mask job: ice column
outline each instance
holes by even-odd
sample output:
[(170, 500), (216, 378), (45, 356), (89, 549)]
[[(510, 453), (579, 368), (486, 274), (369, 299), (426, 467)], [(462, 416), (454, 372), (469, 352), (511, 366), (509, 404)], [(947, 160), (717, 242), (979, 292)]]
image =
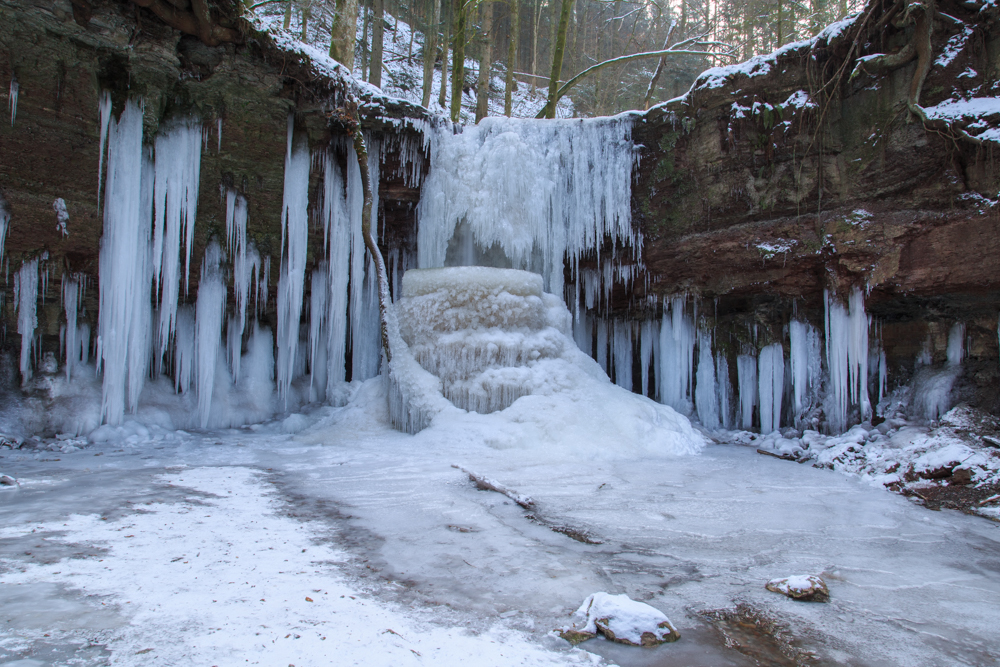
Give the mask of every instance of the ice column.
[(23, 384), (27, 382), (32, 378), (31, 355), (34, 344), (34, 336), (37, 325), (37, 306), (39, 279), (38, 258), (23, 262), (14, 279), (15, 306), (18, 314), (17, 330), (21, 337), (20, 370)]
[(848, 409), (853, 403), (859, 406), (862, 420), (867, 419), (871, 412), (867, 383), (868, 373), (868, 341), (869, 319), (865, 311), (863, 293), (856, 287), (850, 295), (847, 308), (825, 292), (826, 316), (826, 342), (827, 364), (830, 381), (830, 394), (826, 411), (831, 431), (839, 433), (846, 430)]
[(961, 364), (964, 358), (965, 348), (965, 323), (960, 322), (953, 325), (949, 332), (947, 348), (947, 363), (952, 366), (957, 366)]
[(235, 314), (230, 323), (227, 342), (228, 355), (234, 383), (238, 383), (240, 377), (243, 335), (246, 328), (247, 312), (251, 287), (260, 276), (261, 262), (260, 256), (252, 242), (248, 242), (246, 230), (248, 217), (247, 200), (233, 189), (227, 189), (226, 196), (227, 249), (232, 260), (233, 272), (233, 289), (235, 301)]
[(12, 77), (9, 90), (9, 104), (11, 116), (11, 127), (14, 126), (17, 108), (19, 88), (19, 84), (16, 79)]
[(661, 380), (660, 401), (686, 415), (691, 411), (690, 401), (695, 333), (693, 322), (685, 313), (685, 297), (676, 297), (671, 300), (669, 314), (665, 306), (660, 335), (660, 354)]
[(176, 323), (174, 356), (175, 372), (175, 390), (179, 393), (185, 393), (190, 389), (195, 367), (195, 317), (194, 308), (189, 305), (180, 305), (177, 310)]
[(108, 131), (108, 151), (103, 230), (99, 266), (99, 302), (98, 363), (103, 367), (102, 418), (112, 424), (120, 424), (124, 416), (126, 380), (131, 372), (133, 376), (133, 387), (143, 379), (148, 345), (144, 344), (141, 349), (129, 350), (138, 340), (148, 336), (148, 332), (133, 329), (144, 326), (150, 305), (148, 282), (151, 278), (149, 270), (150, 211), (143, 208), (152, 199), (143, 189), (151, 184), (148, 155), (145, 160), (142, 144), (142, 128), (143, 111), (140, 103), (129, 99), (118, 121), (110, 120)]
[(790, 350), (790, 367), (792, 378), (794, 414), (797, 420), (808, 409), (819, 390), (821, 378), (821, 343), (819, 333), (813, 325), (792, 319), (789, 326)]
[(77, 319), (79, 303), (79, 281), (77, 277), (64, 274), (62, 286), (62, 302), (66, 317), (65, 334), (65, 369), (67, 381), (72, 379), (72, 370), (78, 362), (80, 356)]
[(758, 363), (759, 396), (761, 431), (763, 435), (779, 429), (784, 381), (784, 364), (783, 349), (781, 343), (775, 343), (763, 348), (760, 352)]
[(725, 355), (720, 352), (716, 356), (716, 377), (718, 386), (720, 419), (722, 423), (723, 428), (730, 429), (733, 427), (732, 415), (732, 393), (729, 375), (729, 366)]
[(225, 316), (226, 288), (220, 268), (221, 250), (218, 243), (214, 239), (206, 249), (197, 295), (195, 326), (195, 346), (196, 352), (198, 412), (199, 423), (202, 428), (207, 428), (211, 414), (211, 406), (223, 324)]
[(347, 379), (345, 362), (348, 318), (348, 289), (351, 266), (351, 223), (346, 205), (343, 175), (331, 152), (324, 153), (324, 180), (322, 217), (328, 257), (328, 287), (326, 323), (327, 327), (327, 359), (328, 365), (326, 395), (330, 397), (334, 396), (334, 385)]
[(155, 143), (154, 226), (152, 256), (152, 270), (159, 292), (159, 336), (161, 356), (169, 345), (175, 325), (180, 285), (180, 260), (182, 239), (184, 244), (184, 276), (185, 294), (187, 290), (199, 190), (202, 137), (201, 123), (196, 119), (183, 119), (168, 124), (159, 131)]
[(278, 357), (277, 362), (278, 391), (286, 406), (294, 372), (299, 339), (299, 330), (303, 303), (308, 233), (308, 195), (310, 156), (306, 137), (294, 137), (293, 119), (290, 115), (288, 125), (282, 217), (282, 255), (277, 298), (278, 331), (277, 336)]
[(309, 345), (310, 383), (310, 401), (322, 400), (326, 392), (329, 365), (327, 356), (328, 336), (326, 329), (327, 325), (329, 292), (328, 263), (320, 262), (319, 266), (312, 271), (310, 283)]
[(654, 347), (657, 342), (659, 337), (658, 324), (655, 320), (650, 319), (643, 321), (640, 327), (640, 359), (642, 384), (641, 393), (646, 396), (650, 396), (649, 381), (650, 368), (654, 354)]
[(613, 336), (613, 355), (615, 378), (615, 383), (629, 391), (633, 390), (633, 347), (631, 322), (624, 320), (615, 320)]
[(380, 361), (380, 328), (377, 300), (375, 267), (371, 258), (367, 256), (361, 229), (361, 215), (364, 193), (357, 156), (352, 145), (348, 151), (346, 207), (351, 223), (350, 304), (352, 363), (352, 380), (365, 380), (378, 374)]
[(8, 229), (11, 215), (9, 211), (7, 202), (0, 194), (0, 263), (2, 263), (4, 256), (4, 248), (5, 240)]
[(711, 333), (704, 331), (700, 331), (698, 337), (699, 357), (696, 375), (695, 396), (695, 401), (698, 417), (704, 427), (708, 429), (716, 429), (720, 426), (719, 413), (719, 406), (715, 372), (715, 366), (711, 346)]

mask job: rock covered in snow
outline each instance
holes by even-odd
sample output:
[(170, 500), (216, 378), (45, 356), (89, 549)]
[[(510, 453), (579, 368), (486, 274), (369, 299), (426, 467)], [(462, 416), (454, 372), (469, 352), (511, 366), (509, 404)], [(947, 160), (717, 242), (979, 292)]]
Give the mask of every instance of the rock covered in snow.
[(0, 486), (9, 487), (15, 487), (19, 485), (17, 479), (11, 476), (4, 474), (0, 474)]
[(796, 575), (785, 578), (770, 580), (766, 585), (767, 590), (785, 595), (795, 600), (804, 601), (827, 602), (829, 598), (829, 590), (823, 579), (815, 575)]
[(638, 646), (653, 646), (680, 639), (680, 634), (667, 617), (659, 610), (647, 604), (630, 599), (627, 595), (612, 595), (605, 592), (599, 592), (588, 596), (574, 615), (576, 624), (557, 630), (561, 637), (574, 644), (591, 639), (600, 633), (613, 642)]

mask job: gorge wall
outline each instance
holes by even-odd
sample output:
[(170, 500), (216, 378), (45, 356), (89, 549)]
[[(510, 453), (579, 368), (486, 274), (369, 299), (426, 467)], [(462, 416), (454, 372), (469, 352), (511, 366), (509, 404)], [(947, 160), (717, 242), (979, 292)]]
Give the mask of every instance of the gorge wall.
[[(773, 389), (785, 413), (762, 420), (759, 396), (748, 426), (802, 425), (791, 407), (795, 322), (823, 331), (830, 306), (861, 289), (871, 321), (872, 357), (866, 381), (873, 397), (910, 382), (919, 368), (946, 365), (956, 325), (961, 325), (962, 368), (953, 398), (1000, 414), (997, 319), (1000, 310), (998, 177), (993, 156), (1000, 114), (991, 109), (946, 113), (960, 101), (994, 96), (1000, 75), (1000, 32), (996, 7), (944, 1), (936, 4), (929, 55), (881, 59), (877, 54), (929, 53), (918, 40), (921, 13), (905, 14), (901, 4), (873, 0), (861, 16), (830, 27), (816, 38), (740, 64), (705, 72), (686, 95), (629, 118), (637, 159), (632, 186), (632, 228), (643, 239), (638, 257), (607, 242), (601, 253), (579, 255), (579, 274), (567, 266), (565, 295), (577, 317), (576, 338), (621, 385), (683, 408), (712, 383), (727, 425), (739, 418), (740, 358), (769, 359), (767, 368), (790, 367)], [(396, 282), (404, 269), (417, 263), (419, 181), (429, 168), (432, 118), (422, 108), (386, 97), (349, 77), (320, 51), (268, 33), (234, 15), (222, 18), (241, 28), (243, 41), (212, 47), (168, 27), (148, 11), (123, 0), (92, 1), (85, 17), (68, 1), (0, 0), (0, 80), (10, 80), (11, 124), (0, 123), (0, 201), (10, 217), (4, 248), (3, 373), (8, 392), (21, 392), (16, 358), (22, 346), (13, 291), (14, 274), (24, 261), (40, 260), (34, 367), (40, 367), (47, 352), (62, 359), (60, 329), (66, 319), (58, 288), (65, 275), (85, 284), (78, 319), (97, 331), (99, 258), (104, 225), (101, 190), (101, 95), (108, 92), (115, 117), (130, 99), (143, 99), (143, 132), (147, 142), (177, 119), (194, 118), (202, 128), (197, 221), (190, 249), (190, 283), (180, 300), (193, 305), (198, 293), (198, 270), (211, 239), (227, 237), (227, 190), (247, 200), (247, 236), (272, 263), (258, 318), (276, 330), (286, 163), (293, 134), (312, 150), (306, 266), (310, 272), (325, 260), (326, 230), (319, 221), (324, 177), (316, 156), (328, 150), (345, 174), (349, 158), (342, 110), (347, 94), (361, 100), (361, 121), (377, 154), (379, 239)], [(673, 378), (661, 349), (668, 306), (691, 321)], [(939, 114), (925, 125), (907, 109), (915, 76), (926, 61), (930, 65), (918, 104)], [(308, 329), (311, 298), (307, 285), (302, 323)], [(63, 230), (55, 204), (62, 199), (68, 219)], [(763, 353), (779, 342), (788, 358)], [(671, 336), (686, 330), (675, 316)], [(711, 379), (700, 374), (714, 364)]]

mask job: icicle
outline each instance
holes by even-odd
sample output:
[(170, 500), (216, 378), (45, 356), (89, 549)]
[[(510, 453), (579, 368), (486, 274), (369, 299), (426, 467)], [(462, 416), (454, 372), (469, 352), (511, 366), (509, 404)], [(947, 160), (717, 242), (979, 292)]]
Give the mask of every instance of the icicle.
[(711, 430), (717, 429), (720, 425), (718, 395), (715, 372), (715, 366), (711, 346), (711, 334), (702, 330), (698, 335), (699, 360), (696, 373), (695, 394), (695, 403), (698, 417), (704, 427)]
[(102, 91), (99, 98), (100, 130), (100, 149), (99, 162), (98, 185), (98, 210), (100, 207), (101, 189), (103, 174), (103, 164), (105, 156), (105, 148), (107, 140), (109, 125), (112, 118), (112, 101), (109, 91)]
[(333, 398), (335, 385), (346, 380), (346, 349), (348, 322), (348, 288), (351, 271), (351, 223), (345, 201), (344, 179), (331, 151), (326, 151), (323, 158), (324, 174), (322, 218), (328, 261), (328, 291), (326, 320), (327, 328), (327, 380), (326, 395)]
[(878, 396), (879, 404), (884, 399), (887, 393), (887, 361), (884, 349), (879, 351), (878, 376)]
[(721, 351), (716, 354), (716, 376), (719, 392), (719, 408), (720, 418), (723, 428), (728, 429), (733, 429), (732, 408), (732, 391), (729, 376), (729, 369), (728, 362), (724, 354)]
[(196, 354), (198, 411), (199, 424), (203, 428), (207, 427), (210, 419), (218, 354), (222, 341), (222, 328), (225, 318), (226, 287), (219, 267), (221, 259), (221, 250), (218, 243), (213, 239), (207, 247), (203, 261), (196, 305), (195, 330), (195, 350)]
[(819, 333), (813, 325), (792, 319), (789, 326), (791, 379), (793, 391), (793, 407), (796, 420), (800, 418), (811, 406), (819, 391), (821, 378), (821, 343)]
[(781, 343), (774, 343), (761, 349), (758, 361), (759, 400), (760, 408), (761, 434), (767, 434), (777, 430), (780, 426), (780, 421), (782, 398), (784, 383), (784, 365), (783, 349)]
[(649, 374), (653, 356), (654, 346), (654, 342), (659, 335), (657, 330), (658, 324), (656, 321), (649, 319), (642, 322), (640, 329), (640, 354), (641, 376), (642, 387), (641, 393), (646, 396), (651, 396), (649, 388)]
[(64, 273), (62, 285), (62, 304), (66, 315), (64, 347), (65, 351), (65, 369), (67, 381), (72, 379), (72, 370), (79, 360), (78, 325), (77, 320), (79, 301), (79, 281), (75, 276), (67, 277)]
[(352, 360), (352, 380), (365, 380), (378, 374), (380, 359), (379, 344), (377, 294), (374, 283), (375, 275), (374, 262), (367, 256), (361, 229), (361, 214), (363, 203), (363, 191), (359, 164), (352, 145), (348, 151), (346, 207), (351, 223), (350, 306)]
[(671, 300), (670, 312), (665, 308), (660, 334), (660, 360), (662, 384), (660, 394), (660, 401), (685, 414), (689, 414), (691, 408), (690, 404), (695, 336), (695, 330), (692, 319), (685, 313), (685, 297), (676, 297)]
[(230, 324), (227, 340), (228, 357), (234, 383), (239, 383), (242, 350), (242, 338), (245, 330), (251, 285), (255, 277), (260, 276), (260, 257), (255, 247), (247, 241), (246, 231), (248, 214), (247, 202), (245, 198), (230, 188), (226, 193), (226, 212), (227, 246), (233, 265), (233, 290), (235, 298), (235, 316)]
[(98, 363), (104, 370), (101, 418), (112, 424), (122, 423), (125, 405), (126, 378), (130, 375), (140, 384), (146, 353), (146, 345), (140, 350), (129, 350), (144, 333), (132, 328), (142, 326), (144, 314), (149, 308), (149, 212), (143, 208), (150, 199), (147, 189), (152, 180), (148, 175), (148, 159), (144, 160), (142, 141), (143, 110), (139, 102), (129, 100), (119, 120), (109, 124), (107, 184), (105, 190), (104, 228), (101, 244), (99, 270), (100, 280), (98, 350)]
[(12, 77), (9, 90), (9, 102), (11, 117), (11, 127), (14, 127), (17, 107), (19, 88), (19, 84), (16, 79)]
[(953, 325), (949, 333), (947, 348), (947, 361), (949, 365), (956, 366), (961, 364), (964, 358), (965, 346), (965, 332), (966, 328), (964, 322), (960, 322)]
[(217, 152), (221, 154), (221, 141), (223, 121), (221, 117), (217, 117)]
[(600, 317), (597, 321), (597, 362), (610, 377), (610, 371), (608, 350), (609, 346), (609, 322)]
[(328, 317), (329, 285), (328, 266), (326, 262), (320, 262), (318, 267), (313, 270), (310, 279), (309, 347), (310, 385), (311, 401), (322, 400), (326, 392), (327, 384), (328, 363), (327, 356), (328, 334), (326, 330)]
[(180, 257), (182, 240), (184, 244), (184, 286), (187, 293), (199, 190), (202, 128), (198, 119), (184, 119), (167, 124), (158, 133), (155, 143), (155, 179), (154, 194), (155, 222), (153, 235), (152, 264), (153, 276), (160, 294), (159, 305), (159, 338), (161, 342), (161, 356), (165, 351), (175, 324), (180, 285)]
[(310, 162), (309, 148), (303, 136), (293, 142), (293, 117), (289, 116), (288, 126), (287, 149), (286, 153), (282, 217), (282, 257), (278, 284), (277, 307), (278, 322), (277, 343), (278, 351), (277, 364), (278, 392), (286, 407), (293, 377), (299, 340), (299, 329), (303, 302), (308, 232), (308, 193)]
[(174, 361), (175, 365), (175, 390), (179, 393), (185, 393), (190, 389), (194, 372), (196, 358), (195, 353), (195, 317), (194, 308), (189, 305), (182, 305), (177, 308), (175, 335)]
[(3, 261), (4, 257), (4, 248), (5, 240), (9, 226), (10, 218), (10, 211), (9, 211), (7, 202), (0, 194), (0, 261)]
[(40, 260), (36, 258), (29, 261), (23, 262), (21, 267), (15, 275), (14, 284), (15, 306), (18, 315), (17, 330), (21, 337), (20, 370), (22, 378), (22, 383), (26, 383), (32, 378), (32, 370), (31, 361), (37, 323), (37, 308), (39, 277), (38, 264)]
[(827, 366), (830, 380), (830, 394), (826, 411), (831, 431), (837, 433), (846, 431), (848, 407), (853, 404), (859, 405), (862, 421), (872, 414), (867, 386), (868, 368), (868, 340), (869, 318), (865, 312), (863, 296), (860, 289), (855, 288), (849, 298), (849, 304), (847, 308), (832, 298), (829, 293), (825, 293)]
[(753, 410), (757, 402), (756, 398), (758, 389), (757, 374), (757, 359), (752, 355), (738, 355), (737, 360), (738, 389), (739, 397), (740, 425), (742, 429), (747, 430), (751, 429), (753, 424)]
[(631, 322), (627, 320), (614, 320), (612, 348), (615, 376), (615, 383), (629, 391), (633, 391), (633, 347)]

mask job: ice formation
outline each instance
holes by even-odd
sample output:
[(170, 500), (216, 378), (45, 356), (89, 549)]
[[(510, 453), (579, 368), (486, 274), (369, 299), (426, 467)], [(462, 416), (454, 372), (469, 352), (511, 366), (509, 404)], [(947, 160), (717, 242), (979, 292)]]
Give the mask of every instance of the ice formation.
[(544, 441), (547, 447), (572, 452), (599, 450), (604, 455), (628, 454), (673, 455), (698, 451), (704, 441), (676, 411), (613, 384), (599, 366), (576, 346), (571, 336), (572, 317), (561, 299), (543, 291), (543, 278), (538, 274), (519, 270), (479, 267), (409, 270), (403, 277), (403, 295), (396, 303), (399, 319), (397, 334), (389, 327), (392, 350), (389, 412), (394, 422), (413, 432), (427, 426), (470, 434), (479, 432), (498, 447), (525, 447)]
[(37, 257), (23, 262), (21, 267), (15, 275), (14, 290), (14, 298), (18, 316), (17, 325), (17, 330), (21, 337), (20, 370), (23, 382), (30, 380), (32, 376), (31, 355), (34, 348), (35, 332), (37, 325), (37, 305), (39, 281), (39, 261)]
[(4, 249), (5, 241), (11, 217), (6, 200), (0, 194), (0, 262), (2, 262), (4, 258)]
[(737, 357), (738, 388), (740, 417), (739, 422), (740, 427), (745, 430), (751, 430), (753, 423), (754, 407), (757, 403), (757, 360), (753, 354), (744, 354)]
[(793, 319), (789, 324), (790, 366), (793, 395), (793, 408), (796, 419), (800, 418), (803, 413), (811, 407), (812, 402), (818, 395), (822, 378), (822, 351), (819, 333), (811, 324)]
[(80, 282), (78, 277), (64, 274), (62, 285), (62, 303), (66, 318), (64, 339), (65, 359), (65, 371), (67, 380), (72, 380), (72, 370), (80, 362), (79, 335), (77, 318), (80, 299)]
[(766, 434), (776, 430), (780, 427), (780, 421), (784, 383), (784, 363), (783, 348), (781, 343), (774, 343), (761, 349), (758, 359), (758, 369), (760, 420), (760, 432)]
[(184, 290), (186, 295), (187, 291), (199, 191), (202, 136), (201, 123), (196, 118), (171, 121), (161, 129), (155, 140), (154, 227), (152, 245), (152, 275), (159, 293), (159, 326), (160, 356), (166, 352), (174, 329), (181, 283), (180, 266), (182, 241), (184, 249)]
[(144, 378), (145, 363), (148, 358), (148, 343), (140, 340), (149, 330), (142, 331), (143, 319), (149, 312), (149, 226), (141, 221), (150, 219), (150, 211), (144, 208), (151, 203), (150, 191), (153, 186), (150, 170), (152, 165), (142, 146), (143, 124), (143, 110), (140, 102), (129, 99), (118, 121), (111, 120), (108, 130), (108, 151), (104, 221), (99, 267), (100, 281), (98, 343), (98, 363), (104, 372), (101, 415), (110, 424), (120, 423), (123, 419), (126, 401), (126, 379), (131, 378), (131, 389)]
[(322, 210), (321, 214), (327, 255), (327, 280), (325, 304), (327, 310), (323, 316), (326, 333), (327, 385), (324, 389), (326, 396), (333, 396), (335, 384), (346, 380), (345, 358), (347, 347), (348, 308), (348, 294), (352, 228), (345, 198), (345, 187), (343, 175), (331, 151), (326, 151), (323, 156), (324, 173)]
[(308, 145), (304, 137), (294, 137), (293, 117), (289, 116), (285, 166), (284, 195), (281, 218), (282, 232), (282, 254), (277, 296), (278, 323), (277, 328), (277, 378), (279, 395), (287, 405), (297, 355), (307, 257), (308, 225), (308, 195), (310, 156)]
[(719, 413), (723, 428), (728, 429), (733, 428), (732, 407), (732, 386), (730, 382), (728, 359), (721, 351), (716, 356), (716, 377), (718, 385), (719, 401)]
[(829, 293), (825, 293), (825, 323), (827, 370), (829, 377), (830, 389), (826, 407), (826, 413), (831, 431), (840, 433), (847, 429), (848, 407), (856, 405), (859, 409), (862, 421), (872, 414), (867, 381), (868, 375), (869, 317), (865, 311), (863, 294), (859, 288), (853, 288), (846, 307)]
[(15, 78), (12, 78), (10, 83), (9, 92), (9, 105), (11, 117), (11, 127), (14, 126), (17, 108), (19, 88), (19, 84)]
[(240, 381), (243, 336), (246, 329), (248, 304), (251, 294), (251, 288), (261, 281), (261, 259), (255, 245), (247, 239), (247, 227), (248, 211), (246, 198), (234, 189), (230, 188), (225, 191), (226, 206), (227, 250), (232, 261), (233, 287), (235, 302), (235, 316), (231, 318), (227, 332), (227, 354), (234, 384)]
[(599, 251), (605, 239), (636, 251), (641, 241), (631, 225), (631, 174), (634, 160), (629, 116), (610, 119), (591, 120), (541, 121), (491, 117), (456, 134), (449, 124), (431, 130), (431, 169), (423, 184), (418, 210), (418, 248), (420, 268), (433, 268), (458, 263), (448, 261), (449, 248), (459, 224), (464, 222), (475, 241), (475, 263), (490, 263), (538, 271), (543, 277), (546, 291), (562, 296), (564, 256), (575, 274), (581, 255)]
[(197, 378), (198, 414), (199, 423), (202, 428), (207, 427), (211, 416), (212, 402), (223, 324), (225, 320), (226, 288), (220, 268), (221, 250), (217, 242), (213, 240), (206, 249), (198, 290), (195, 321), (195, 341)]
[(711, 429), (718, 429), (721, 423), (719, 412), (719, 399), (716, 378), (715, 362), (713, 358), (710, 332), (700, 331), (698, 337), (698, 344), (699, 352), (695, 383), (695, 403), (698, 417), (704, 427)]
[(69, 220), (69, 216), (64, 198), (56, 198), (53, 203), (53, 210), (56, 214), (57, 222), (56, 228), (65, 239), (69, 234), (67, 224)]
[(619, 386), (630, 391), (633, 389), (633, 351), (632, 328), (631, 322), (624, 320), (614, 320), (612, 355), (614, 365), (615, 383)]
[(662, 326), (660, 332), (660, 366), (661, 370), (660, 401), (684, 414), (690, 413), (690, 401), (695, 340), (695, 329), (691, 317), (685, 313), (685, 297), (674, 297), (670, 303), (669, 313), (665, 303)]

